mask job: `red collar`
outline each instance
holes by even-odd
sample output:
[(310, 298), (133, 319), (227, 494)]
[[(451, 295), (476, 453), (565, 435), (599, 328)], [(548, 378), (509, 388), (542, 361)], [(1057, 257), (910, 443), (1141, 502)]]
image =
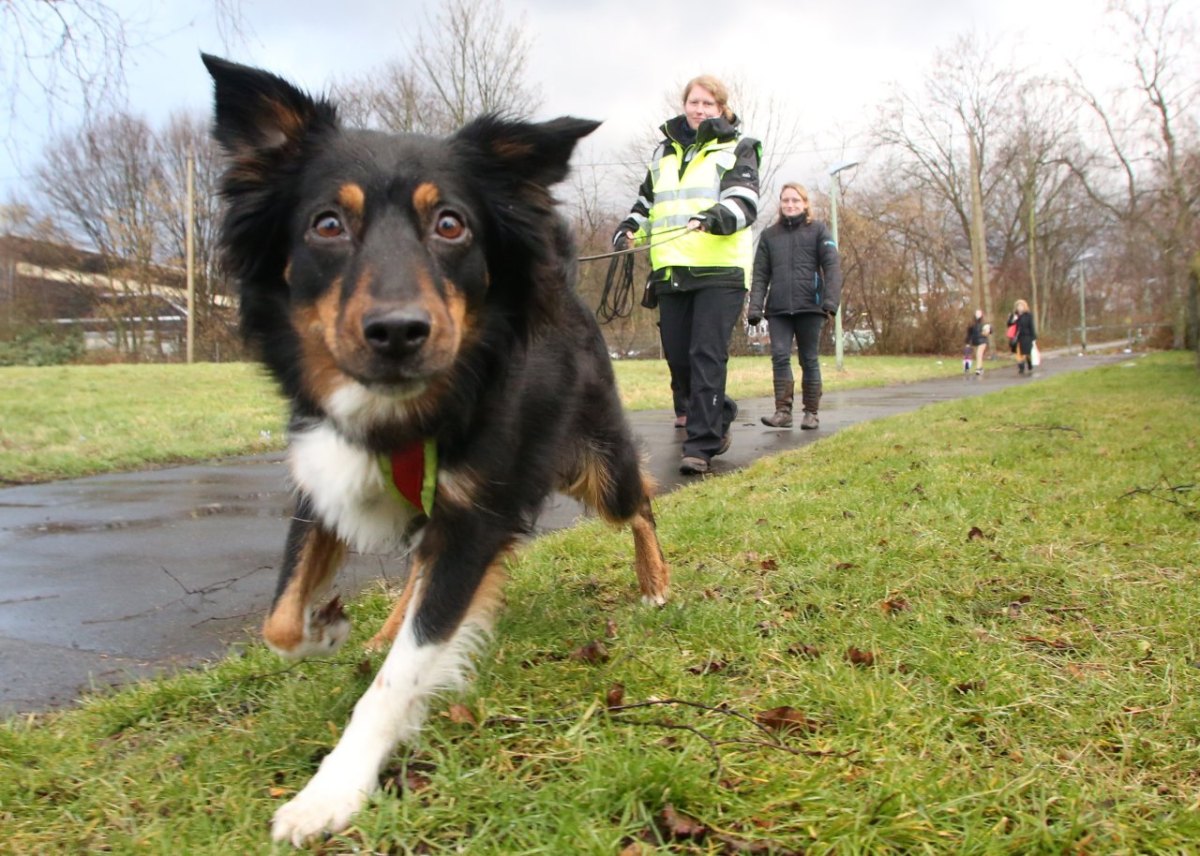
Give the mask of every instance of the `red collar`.
[(426, 516), (431, 516), (436, 490), (437, 468), (437, 453), (436, 442), (432, 439), (414, 441), (391, 453), (380, 456), (380, 464), (386, 481), (397, 495)]

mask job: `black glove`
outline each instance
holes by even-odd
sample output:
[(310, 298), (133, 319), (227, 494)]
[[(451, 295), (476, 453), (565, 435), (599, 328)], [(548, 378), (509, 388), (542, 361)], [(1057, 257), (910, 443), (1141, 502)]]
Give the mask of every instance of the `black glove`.
[(630, 246), (631, 242), (628, 229), (623, 226), (617, 229), (612, 238), (612, 244), (615, 250), (622, 250), (626, 249)]
[(762, 311), (750, 310), (747, 315), (746, 321), (749, 326), (757, 326), (763, 319)]

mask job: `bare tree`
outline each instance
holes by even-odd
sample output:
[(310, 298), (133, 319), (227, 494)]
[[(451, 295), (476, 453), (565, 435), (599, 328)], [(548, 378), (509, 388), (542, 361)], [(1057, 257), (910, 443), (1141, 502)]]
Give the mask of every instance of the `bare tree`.
[(159, 234), (156, 209), (164, 194), (162, 171), (153, 151), (154, 144), (152, 131), (144, 120), (123, 113), (99, 121), (77, 133), (64, 135), (47, 152), (37, 172), (41, 193), (64, 221), (68, 232), (82, 238), (107, 261), (112, 290), (120, 297), (113, 305), (110, 318), (118, 329), (118, 345), (138, 354), (151, 339), (161, 343), (161, 337), (145, 335), (155, 325), (148, 308), (152, 303), (153, 266)]
[(428, 20), (418, 39), (413, 60), (424, 82), (437, 95), (437, 102), (445, 122), (451, 127), (457, 127), (480, 113), (502, 111), (523, 115), (533, 112), (541, 101), (537, 88), (526, 80), (530, 42), (522, 23), (512, 24), (506, 20), (502, 4), (485, 0), (449, 0), (435, 21)]
[(111, 4), (80, 0), (10, 0), (0, 5), (0, 81), (9, 101), (9, 114), (14, 116), (20, 97), (43, 100), (51, 110), (78, 99), (86, 108), (109, 103), (122, 92), (124, 67), (130, 44), (130, 21)]
[(442, 134), (451, 132), (479, 114), (493, 112), (527, 116), (541, 104), (537, 87), (526, 79), (531, 44), (523, 22), (509, 22), (502, 3), (482, 0), (449, 0), (435, 17), (426, 17), (410, 57), (403, 60), (395, 60), (356, 78), (335, 85), (333, 93), (347, 122), (395, 131)]
[(985, 216), (990, 201), (1005, 172), (996, 165), (995, 151), (999, 148), (1011, 115), (1013, 95), (1019, 87), (1023, 73), (996, 59), (998, 48), (971, 35), (960, 37), (951, 50), (939, 52), (926, 80), (921, 100), (900, 91), (890, 109), (883, 114), (876, 133), (880, 143), (904, 153), (901, 163), (904, 175), (912, 182), (934, 192), (947, 205), (961, 230), (961, 250), (954, 252), (964, 280), (972, 282), (968, 295), (973, 305), (983, 308), (990, 316), (991, 302), (988, 268), (988, 243)]
[[(116, 2), (101, 0), (0, 0), (0, 88), (4, 93), (11, 122), (3, 142), (10, 142), (9, 134), (16, 132), (16, 117), (22, 107), (34, 106), (39, 119), (54, 119), (65, 107), (81, 108), (83, 116), (117, 108), (124, 100), (126, 67), (137, 40), (146, 38), (152, 29)], [(210, 0), (224, 41), (241, 36), (240, 0)]]
[(391, 61), (379, 68), (333, 86), (333, 96), (338, 105), (339, 116), (348, 123), (361, 127), (374, 127), (394, 132), (419, 133), (438, 133), (450, 130), (441, 126), (440, 113), (435, 109), (433, 97), (422, 85), (417, 74), (410, 66), (398, 61)]
[(1194, 61), (1195, 22), (1172, 0), (1122, 0), (1114, 5), (1122, 29), (1130, 39), (1128, 59), (1133, 73), (1132, 86), (1109, 101), (1089, 88), (1077, 74), (1072, 89), (1094, 118), (1108, 150), (1101, 157), (1070, 159), (1070, 165), (1083, 183), (1091, 199), (1121, 224), (1126, 235), (1138, 242), (1151, 245), (1157, 250), (1156, 272), (1143, 280), (1159, 279), (1162, 299), (1169, 305), (1173, 323), (1173, 346), (1183, 347), (1188, 330), (1197, 324), (1188, 320), (1189, 293), (1188, 266), (1196, 247), (1196, 226), (1200, 205), (1200, 183), (1188, 175), (1187, 162), (1200, 148), (1200, 135), (1195, 114), (1200, 101), (1200, 74)]

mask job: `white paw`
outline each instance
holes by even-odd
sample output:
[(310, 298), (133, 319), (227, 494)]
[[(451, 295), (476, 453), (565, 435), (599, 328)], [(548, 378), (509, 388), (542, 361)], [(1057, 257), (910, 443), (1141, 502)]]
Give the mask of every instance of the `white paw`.
[(661, 607), (665, 605), (667, 601), (665, 594), (653, 595), (644, 595), (641, 596), (641, 601), (644, 606), (653, 607)]
[(333, 777), (317, 774), (298, 795), (275, 812), (272, 823), (272, 838), (276, 841), (286, 841), (299, 848), (309, 839), (327, 833), (332, 834), (342, 831), (348, 826), (353, 815), (363, 807), (369, 796), (369, 788), (333, 781)]
[(312, 656), (327, 655), (336, 652), (349, 636), (352, 625), (345, 613), (339, 597), (334, 597), (330, 602), (320, 608), (310, 609), (305, 618), (303, 640), (292, 648), (285, 650), (269, 646), (287, 660), (297, 660)]

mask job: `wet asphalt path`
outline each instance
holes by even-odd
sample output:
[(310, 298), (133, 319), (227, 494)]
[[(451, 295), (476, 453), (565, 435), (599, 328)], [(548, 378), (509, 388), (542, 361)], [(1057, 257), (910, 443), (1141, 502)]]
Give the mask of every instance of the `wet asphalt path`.
[[(278, 454), (0, 489), (0, 715), (50, 709), (74, 702), (82, 691), (205, 661), (255, 638), (255, 629), (271, 599), (286, 530), (290, 502), (283, 456)], [(981, 380), (954, 378), (898, 386), (825, 394), (819, 431), (766, 429), (758, 420), (774, 411), (771, 399), (743, 400), (730, 451), (713, 463), (717, 475), (745, 466), (754, 459), (819, 440), (845, 426), (914, 410), (930, 403), (973, 396), (1126, 357), (1089, 355), (1048, 358), (1033, 379), (1019, 378), (1011, 361), (995, 361)], [(680, 476), (677, 469), (683, 432), (673, 429), (669, 412), (631, 413), (631, 421), (649, 457), (651, 469), (664, 491), (697, 479)], [(348, 595), (382, 577), (403, 578), (402, 562), (387, 555), (352, 555), (339, 578), (339, 590)], [(570, 526), (582, 511), (565, 497), (554, 497), (538, 521), (540, 531)]]

